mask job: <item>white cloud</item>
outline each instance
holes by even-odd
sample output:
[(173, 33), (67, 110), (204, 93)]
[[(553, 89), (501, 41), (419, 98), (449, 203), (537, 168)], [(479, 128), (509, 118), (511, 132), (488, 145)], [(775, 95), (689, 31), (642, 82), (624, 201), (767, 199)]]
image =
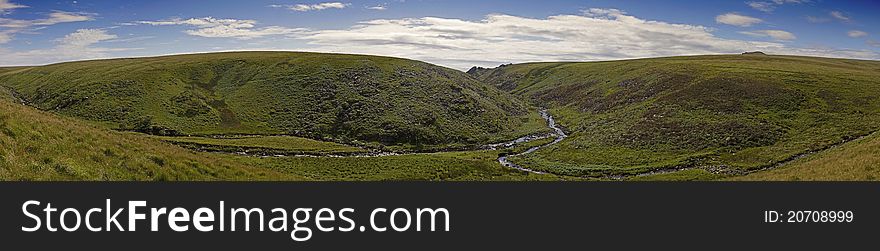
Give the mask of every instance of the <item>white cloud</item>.
[(747, 27), (763, 22), (761, 19), (734, 13), (726, 13), (716, 17), (716, 22), (720, 23), (725, 24), (743, 27)]
[[(233, 50), (253, 50), (259, 48), (384, 55), (415, 59), (464, 70), (472, 66), (493, 67), (503, 63), (515, 63), (539, 61), (590, 61), (685, 55), (724, 54), (738, 54), (745, 51), (762, 51), (772, 54), (782, 54), (873, 59), (880, 59), (878, 52), (867, 50), (843, 50), (831, 48), (804, 48), (790, 47), (790, 43), (774, 41), (753, 41), (721, 38), (713, 34), (714, 30), (709, 27), (642, 19), (614, 9), (588, 9), (581, 15), (557, 15), (544, 18), (532, 18), (498, 14), (486, 16), (483, 20), (470, 20), (431, 17), (396, 19), (381, 19), (364, 21), (345, 29), (309, 30), (271, 26), (261, 28), (255, 20), (204, 18), (176, 19), (137, 22), (137, 24), (160, 25), (176, 25), (189, 27), (188, 35), (244, 39), (280, 35), (301, 40), (306, 46), (273, 45), (259, 44), (271, 39), (256, 39), (237, 47), (222, 47)], [(107, 48), (99, 45), (121, 40), (106, 30), (82, 31), (54, 40), (59, 44), (54, 48), (20, 52), (0, 51), (0, 65), (41, 64), (51, 62), (118, 56), (116, 52), (132, 50), (136, 48)], [(786, 36), (781, 33), (765, 32), (762, 36), (785, 41)]]
[(746, 4), (754, 9), (765, 12), (771, 12), (775, 10), (779, 6), (786, 4), (799, 4), (809, 2), (808, 0), (774, 0), (772, 1), (754, 1), (746, 2)]
[(32, 20), (24, 20), (12, 19), (0, 18), (0, 28), (21, 29), (29, 27), (33, 25), (33, 24)]
[(772, 12), (776, 7), (777, 6), (770, 2), (747, 2), (747, 6), (748, 5), (754, 9), (765, 12)]
[(790, 3), (805, 3), (810, 1), (808, 0), (773, 0), (774, 3), (781, 5), (781, 4)]
[(97, 29), (80, 29), (72, 33), (71, 33), (62, 38), (58, 40), (61, 45), (67, 47), (85, 47), (102, 41), (109, 40), (117, 38), (117, 36), (112, 34), (108, 34), (105, 30)]
[[(93, 45), (103, 42), (108, 42), (118, 37), (116, 35), (107, 33), (107, 31), (99, 29), (80, 29), (72, 33), (68, 34), (61, 38), (55, 40), (56, 44), (54, 47), (46, 49), (39, 49), (24, 51), (3, 51), (4, 57), (0, 58), (0, 65), (31, 65), (51, 63), (63, 61), (79, 60), (105, 58), (109, 56), (108, 53), (133, 50), (137, 48), (112, 48), (98, 47)], [(1, 47), (0, 50), (5, 50)]]
[(776, 40), (788, 41), (797, 39), (795, 35), (789, 32), (781, 30), (759, 30), (755, 31), (744, 31), (739, 33), (758, 37), (768, 37), (772, 38)]
[(841, 21), (848, 22), (852, 19), (843, 13), (839, 11), (832, 11), (828, 14), (833, 17)]
[(869, 40), (865, 42), (867, 43), (867, 44), (874, 47), (880, 47), (880, 41), (874, 40)]
[(367, 9), (376, 10), (385, 10), (388, 8), (384, 5), (375, 5), (377, 6), (372, 6), (366, 7)]
[(9, 30), (0, 30), (0, 44), (8, 43), (12, 39), (12, 35), (13, 33)]
[(29, 20), (14, 19), (4, 18), (0, 18), (0, 28), (7, 28), (4, 30), (0, 31), (0, 44), (8, 43), (16, 33), (38, 30), (54, 24), (73, 22), (89, 21), (94, 19), (94, 14), (86, 13), (79, 13), (59, 11), (53, 11), (48, 17), (43, 19)]
[(201, 18), (197, 18), (183, 19), (177, 18), (165, 20), (155, 21), (138, 21), (137, 23), (153, 25), (187, 25), (196, 26), (202, 28), (212, 27), (219, 26), (228, 26), (234, 28), (253, 28), (257, 22), (254, 20), (223, 19), (219, 19), (211, 17), (205, 17)]
[(27, 28), (33, 26), (47, 26), (61, 23), (74, 22), (89, 21), (94, 19), (94, 14), (84, 13), (79, 13), (59, 11), (54, 11), (49, 14), (48, 18), (32, 20), (24, 20), (14, 19), (0, 18), (0, 27), (16, 29)]
[[(314, 47), (307, 49), (312, 51), (384, 55), (415, 59), (460, 69), (466, 69), (472, 66), (496, 66), (502, 63), (514, 63), (538, 61), (593, 61), (682, 55), (721, 54), (736, 54), (746, 51), (763, 51), (768, 53), (867, 58), (878, 58), (877, 53), (868, 51), (846, 51), (827, 48), (789, 48), (785, 43), (735, 40), (716, 37), (708, 27), (640, 19), (618, 10), (606, 9), (586, 10), (583, 16), (571, 15), (560, 15), (543, 18), (531, 18), (506, 15), (489, 15), (485, 19), (476, 21), (432, 17), (397, 19), (384, 19), (365, 21), (347, 29), (312, 31), (301, 37)], [(776, 37), (789, 38), (776, 32), (770, 32)]]
[(848, 32), (847, 31), (847, 35), (850, 37), (855, 38), (863, 37), (868, 35), (868, 33), (863, 31), (857, 30), (852, 30)]
[(269, 5), (269, 7), (276, 8), (285, 8), (290, 10), (302, 12), (311, 11), (316, 11), (328, 9), (342, 9), (347, 7), (351, 4), (346, 3), (336, 2), (324, 2), (326, 3), (310, 4), (306, 4), (284, 5)]
[(174, 19), (155, 21), (140, 21), (136, 23), (147, 24), (156, 26), (171, 25), (195, 26), (198, 29), (187, 30), (184, 32), (190, 35), (196, 36), (216, 38), (233, 38), (246, 40), (250, 39), (276, 35), (288, 35), (300, 33), (306, 31), (306, 29), (298, 28), (291, 28), (276, 26), (271, 26), (256, 28), (257, 21), (253, 20), (223, 19), (219, 19), (211, 17), (183, 19), (176, 18)]
[(49, 14), (49, 18), (37, 20), (34, 21), (33, 25), (52, 25), (60, 23), (74, 22), (87, 21), (93, 20), (93, 14), (79, 13), (67, 12), (59, 11), (55, 11)]
[(8, 14), (12, 10), (19, 8), (24, 8), (29, 7), (24, 5), (13, 3), (8, 0), (0, 0), (0, 15)]
[(852, 18), (848, 16), (842, 12), (838, 11), (830, 11), (827, 17), (820, 17), (808, 16), (806, 17), (809, 22), (814, 23), (826, 23), (835, 20), (848, 23), (852, 21)]

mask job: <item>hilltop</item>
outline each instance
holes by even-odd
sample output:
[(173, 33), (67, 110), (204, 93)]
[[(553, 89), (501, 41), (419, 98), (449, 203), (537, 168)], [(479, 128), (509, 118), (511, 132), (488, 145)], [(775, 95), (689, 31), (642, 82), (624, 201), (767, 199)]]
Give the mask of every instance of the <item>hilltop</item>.
[(601, 177), (642, 173), (653, 171), (671, 171), (696, 168), (712, 175), (737, 175), (778, 165), (802, 154), (813, 152), (872, 133), (880, 129), (880, 62), (855, 60), (767, 55), (719, 55), (662, 58), (582, 63), (532, 63), (511, 65), (473, 72), (475, 77), (528, 100), (536, 106), (548, 107), (560, 124), (570, 131), (571, 137), (551, 147), (512, 160), (538, 170), (567, 175)]
[(479, 144), (533, 133), (541, 128), (540, 119), (535, 111), (514, 97), (474, 79), (462, 72), (417, 61), (386, 57), (354, 55), (287, 52), (235, 52), (73, 62), (34, 67), (9, 69), (0, 72), (0, 85), (10, 87), (30, 105), (44, 110), (107, 124), (113, 128), (167, 136), (252, 134), (261, 135), (293, 135), (322, 140), (397, 145)]

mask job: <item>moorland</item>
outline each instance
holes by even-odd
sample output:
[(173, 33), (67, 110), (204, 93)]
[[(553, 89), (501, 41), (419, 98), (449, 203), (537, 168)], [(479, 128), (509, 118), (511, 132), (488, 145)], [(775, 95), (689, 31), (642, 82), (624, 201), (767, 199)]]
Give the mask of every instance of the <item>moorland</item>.
[[(232, 52), (84, 61), (38, 66), (0, 68), (0, 179), (9, 180), (876, 180), (880, 173), (876, 132), (880, 127), (880, 62), (859, 60), (754, 54), (692, 56), (597, 62), (559, 62), (515, 64), (459, 71), (414, 60), (377, 56), (289, 52)], [(559, 136), (541, 115), (542, 110), (552, 117), (567, 137), (554, 143)], [(521, 170), (499, 164), (499, 156), (525, 168)]]

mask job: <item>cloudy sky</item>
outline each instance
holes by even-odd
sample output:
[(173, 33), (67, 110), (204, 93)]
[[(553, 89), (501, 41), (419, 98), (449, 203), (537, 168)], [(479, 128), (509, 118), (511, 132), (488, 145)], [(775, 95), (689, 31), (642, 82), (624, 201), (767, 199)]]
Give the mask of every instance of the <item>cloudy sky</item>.
[(0, 0), (0, 65), (33, 65), (85, 59), (145, 56), (214, 51), (260, 50), (311, 51), (385, 55), (422, 60), (458, 69), (533, 61), (585, 61), (683, 55), (737, 53), (756, 50), (772, 53), (868, 59), (880, 59), (880, 1), (782, 0), (667, 1), (609, 1), (595, 0), (491, 1), (469, 0), (300, 1), (296, 0), (206, 1), (161, 0), (139, 1), (46, 1)]

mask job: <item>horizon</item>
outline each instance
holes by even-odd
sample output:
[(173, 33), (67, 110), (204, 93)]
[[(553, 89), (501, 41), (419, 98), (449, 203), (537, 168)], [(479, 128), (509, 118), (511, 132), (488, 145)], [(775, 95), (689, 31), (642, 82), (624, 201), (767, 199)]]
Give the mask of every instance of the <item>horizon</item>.
[[(234, 51), (218, 51), (196, 52), (143, 56), (121, 57), (96, 58), (66, 61), (35, 65), (18, 65), (0, 66), (0, 68), (38, 67), (59, 64), (106, 60), (133, 59), (140, 59), (168, 57), (205, 54), (226, 53), (246, 53), (250, 52), (254, 53), (258, 52), (269, 53), (313, 53), (328, 54), (351, 55), (381, 57), (385, 57), (417, 61), (432, 64), (434, 63), (422, 61), (415, 59), (384, 55), (353, 53), (337, 53), (327, 52), (280, 50), (275, 51), (265, 50), (236, 50)], [(847, 60), (880, 61), (880, 59), (860, 59), (837, 57), (825, 57), (802, 55), (771, 54), (760, 51), (748, 51), (750, 52), (723, 54), (680, 55), (667, 56), (619, 59), (584, 61), (530, 61), (515, 63), (505, 63), (493, 66), (472, 66), (468, 68), (461, 69), (435, 64), (439, 66), (444, 67), (463, 72), (466, 72), (472, 68), (494, 69), (506, 65), (553, 63), (593, 63), (637, 60), (656, 59), (682, 57), (724, 56), (738, 56), (746, 54), (744, 53), (761, 52), (765, 56), (796, 57), (817, 58)]]
[[(0, 0), (0, 66), (31, 66), (97, 59), (132, 58), (201, 53), (247, 51), (282, 51), (336, 53), (387, 56), (422, 61), (464, 71), (474, 66), (491, 68), (510, 63), (547, 62), (589, 62), (679, 56), (740, 54), (749, 51), (762, 51), (768, 54), (874, 60), (880, 59), (880, 41), (874, 38), (879, 31), (880, 18), (870, 14), (880, 4), (867, 1), (832, 2), (817, 0), (716, 1), (710, 3), (694, 1), (634, 2), (597, 1), (558, 1), (509, 3), (501, 1), (259, 1), (239, 2), (231, 1), (191, 2), (151, 1), (160, 8), (144, 2), (80, 1), (34, 1)], [(472, 8), (460, 8), (465, 3)]]

